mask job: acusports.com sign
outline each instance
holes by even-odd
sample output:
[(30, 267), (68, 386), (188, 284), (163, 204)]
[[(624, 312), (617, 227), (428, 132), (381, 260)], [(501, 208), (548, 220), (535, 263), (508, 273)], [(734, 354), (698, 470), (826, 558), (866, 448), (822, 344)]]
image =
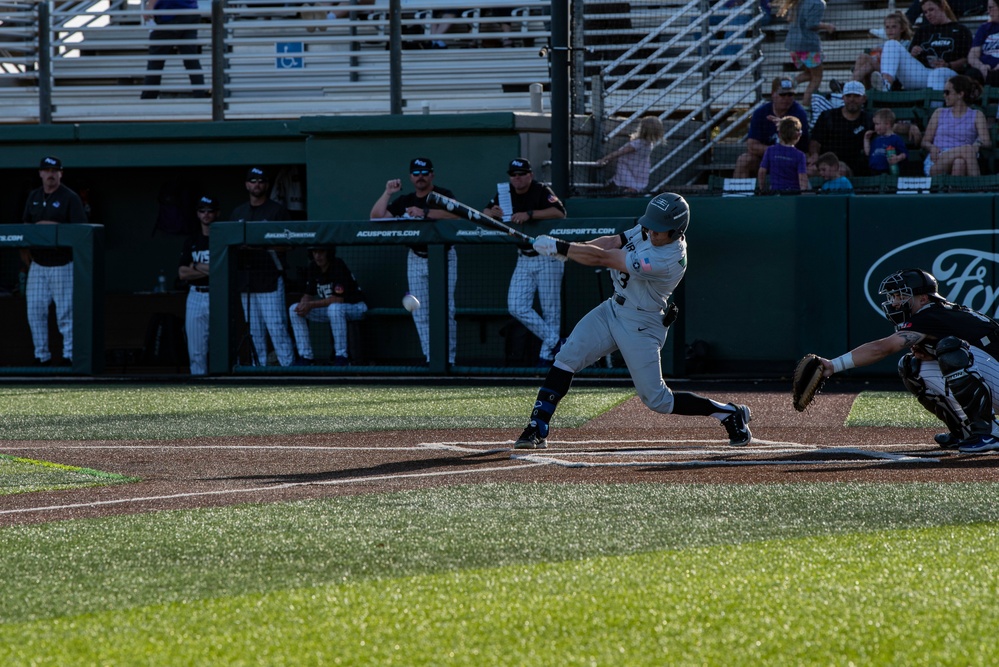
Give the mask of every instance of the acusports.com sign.
[(999, 290), (990, 280), (990, 276), (999, 276), (999, 253), (981, 249), (994, 247), (999, 230), (986, 229), (961, 231), (927, 237), (909, 242), (892, 250), (878, 258), (867, 271), (864, 280), (865, 295), (869, 304), (882, 317), (881, 303), (883, 299), (878, 293), (881, 281), (895, 271), (908, 268), (922, 268), (933, 274), (938, 281), (940, 295), (949, 301), (964, 305), (995, 318), (999, 318)]

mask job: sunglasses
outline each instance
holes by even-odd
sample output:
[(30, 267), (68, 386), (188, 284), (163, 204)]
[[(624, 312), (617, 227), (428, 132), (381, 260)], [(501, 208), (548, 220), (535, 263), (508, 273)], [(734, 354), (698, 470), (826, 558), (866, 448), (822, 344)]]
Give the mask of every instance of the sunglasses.
[(206, 208), (199, 208), (198, 210), (197, 208), (197, 213), (201, 214), (208, 213), (216, 213), (216, 209)]
[(519, 177), (526, 176), (526, 175), (531, 172), (520, 171), (517, 171), (513, 172), (509, 172), (509, 175), (513, 177)]
[(792, 96), (795, 94), (792, 92), (782, 92), (777, 94), (782, 97), (787, 96)]
[(413, 170), (412, 172), (411, 170), (411, 175), (416, 176), (425, 175), (423, 176), (428, 175), (432, 173), (431, 170)]
[(261, 178), (254, 178), (250, 179), (247, 179), (247, 182), (252, 183), (261, 183), (266, 182), (266, 180)]

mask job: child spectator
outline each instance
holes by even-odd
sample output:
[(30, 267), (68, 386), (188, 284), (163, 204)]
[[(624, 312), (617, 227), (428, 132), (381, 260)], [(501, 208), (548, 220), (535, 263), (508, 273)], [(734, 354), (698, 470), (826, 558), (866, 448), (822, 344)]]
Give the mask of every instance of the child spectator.
[(798, 72), (797, 83), (808, 82), (801, 103), (810, 112), (812, 95), (820, 86), (823, 74), (823, 56), (818, 31), (835, 32), (835, 25), (822, 21), (826, 6), (825, 0), (785, 0), (778, 13), (779, 17), (787, 17), (789, 21), (789, 28), (784, 47), (790, 51), (792, 63)]
[(889, 173), (897, 176), (900, 168), (898, 164), (907, 159), (908, 155), (905, 141), (893, 131), (896, 116), (890, 109), (882, 108), (873, 115), (874, 129), (866, 132), (864, 136), (864, 153), (869, 156), (869, 165), (872, 175), (879, 175)]
[(617, 163), (615, 173), (610, 182), (625, 192), (636, 193), (645, 191), (648, 186), (651, 168), (651, 154), (654, 147), (662, 141), (664, 134), (664, 128), (660, 119), (654, 115), (642, 119), (636, 132), (632, 133), (628, 143), (598, 161), (599, 166), (603, 166), (616, 159)]
[(853, 185), (848, 178), (842, 174), (840, 169), (841, 163), (835, 153), (827, 152), (820, 155), (816, 161), (816, 166), (819, 174), (823, 179), (821, 190), (827, 192), (834, 192), (837, 194), (853, 194)]
[(800, 120), (792, 116), (780, 118), (778, 125), (778, 135), (779, 143), (767, 148), (758, 172), (758, 189), (764, 192), (767, 188), (767, 175), (770, 175), (770, 189), (777, 191), (800, 191), (808, 189), (807, 162), (805, 154), (794, 146), (802, 135), (802, 126)]

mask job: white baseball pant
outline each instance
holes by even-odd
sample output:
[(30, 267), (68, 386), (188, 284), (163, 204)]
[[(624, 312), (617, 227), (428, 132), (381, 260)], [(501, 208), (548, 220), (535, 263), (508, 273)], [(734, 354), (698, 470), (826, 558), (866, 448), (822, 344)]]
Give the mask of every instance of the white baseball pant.
[[(536, 256), (526, 256), (519, 254), (508, 292), (508, 309), (511, 315), (520, 321), (529, 330), (542, 341), (539, 357), (551, 360), (553, 351), (560, 338), (561, 310), (561, 297), (560, 292), (564, 271), (564, 264), (554, 257)], [(537, 291), (541, 310), (541, 315), (534, 308), (534, 297)]]
[(291, 366), (294, 360), (294, 350), (286, 319), (287, 310), (283, 278), (278, 278), (278, 286), (275, 291), (264, 293), (243, 293), (241, 298), (245, 318), (248, 314), (250, 332), (257, 358), (257, 365), (266, 365), (267, 355), (266, 334), (270, 336), (280, 366)]
[(943, 90), (947, 81), (958, 74), (954, 70), (945, 67), (941, 68), (928, 68), (913, 56), (897, 40), (888, 40), (884, 44), (881, 56), (881, 73), (892, 77), (900, 82), (905, 89), (912, 90), (928, 88), (935, 90)]
[(289, 307), (289, 317), (298, 351), (301, 357), (308, 359), (314, 359), (312, 344), (308, 325), (308, 321), (329, 323), (334, 343), (334, 356), (348, 357), (348, 322), (362, 319), (368, 308), (366, 304), (362, 302), (357, 304), (339, 303), (333, 303), (326, 307), (313, 308), (304, 317), (295, 312), (298, 304), (294, 304)]
[[(408, 254), (407, 269), (409, 292), (419, 300), (421, 307), (411, 312), (417, 330), (423, 354), (429, 364), (430, 358), (430, 332), (429, 313), (430, 305), (429, 282), (429, 260), (418, 255), (410, 249)], [(447, 254), (448, 276), (448, 319), (449, 363), (454, 364), (457, 345), (457, 328), (455, 318), (456, 309), (454, 297), (457, 279), (457, 259), (456, 250), (452, 247)]]
[[(919, 376), (926, 385), (926, 394), (942, 398), (949, 406), (953, 412), (963, 420), (968, 419), (963, 409), (946, 387), (944, 379), (937, 361), (933, 361), (920, 361)], [(999, 362), (983, 350), (974, 346), (969, 346), (974, 359), (973, 363), (967, 370), (978, 375), (990, 389), (992, 395), (993, 407), (994, 412), (999, 411)]]
[(209, 344), (209, 291), (198, 291), (197, 287), (191, 286), (186, 300), (185, 319), (185, 328), (190, 364), (190, 375), (207, 375), (207, 363)]
[(73, 352), (73, 261), (61, 266), (44, 266), (33, 261), (29, 267), (26, 285), (26, 295), (27, 317), (33, 341), (35, 358), (42, 362), (50, 361), (48, 317), (50, 303), (55, 302), (57, 326), (63, 338), (63, 358), (71, 361)]

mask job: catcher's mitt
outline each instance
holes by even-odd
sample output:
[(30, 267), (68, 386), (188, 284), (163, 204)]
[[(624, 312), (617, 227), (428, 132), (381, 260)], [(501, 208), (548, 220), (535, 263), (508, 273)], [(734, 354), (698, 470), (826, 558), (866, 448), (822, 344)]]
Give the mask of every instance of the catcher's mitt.
[(792, 381), (793, 401), (794, 408), (800, 412), (804, 411), (824, 384), (826, 379), (823, 375), (824, 370), (819, 356), (812, 354), (808, 354), (799, 361), (794, 370)]

